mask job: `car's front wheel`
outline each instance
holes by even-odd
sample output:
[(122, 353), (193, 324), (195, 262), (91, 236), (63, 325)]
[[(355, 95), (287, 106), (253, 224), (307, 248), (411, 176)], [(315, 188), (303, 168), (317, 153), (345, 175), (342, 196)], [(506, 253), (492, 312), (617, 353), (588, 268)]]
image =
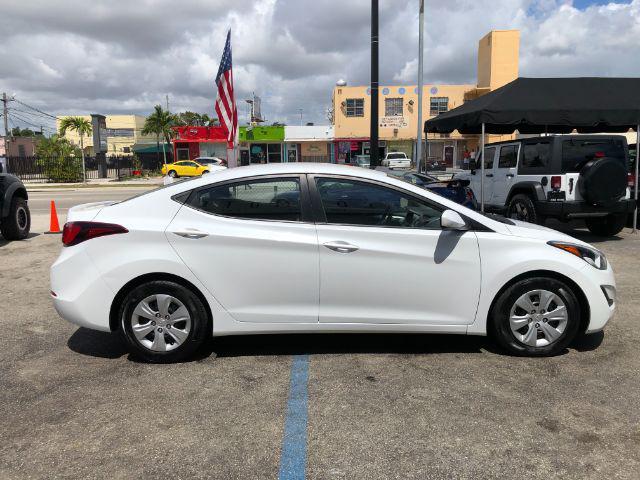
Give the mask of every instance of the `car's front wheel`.
[(163, 363), (178, 361), (190, 357), (209, 338), (211, 331), (207, 310), (198, 296), (189, 289), (179, 284), (168, 281), (152, 281), (134, 288), (123, 300), (119, 308), (120, 330), (129, 348), (136, 355), (150, 362)]
[(175, 170), (172, 170), (168, 172), (168, 176), (172, 178), (177, 178), (178, 176)]
[(564, 283), (552, 278), (536, 277), (519, 281), (502, 292), (496, 301), (490, 315), (489, 328), (498, 343), (512, 354), (526, 356), (547, 356), (556, 354), (564, 350), (577, 335), (580, 324), (580, 311), (576, 297), (571, 288)]
[(27, 202), (24, 198), (14, 196), (11, 200), (8, 217), (0, 219), (0, 231), (6, 240), (21, 240), (27, 238), (30, 231), (31, 221), (30, 213)]

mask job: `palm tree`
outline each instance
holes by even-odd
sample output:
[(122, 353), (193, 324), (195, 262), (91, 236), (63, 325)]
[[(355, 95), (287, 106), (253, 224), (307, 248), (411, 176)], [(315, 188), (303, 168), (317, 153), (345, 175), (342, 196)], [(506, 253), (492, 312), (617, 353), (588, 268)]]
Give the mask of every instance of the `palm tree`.
[(82, 162), (83, 180), (86, 184), (85, 154), (84, 149), (84, 142), (83, 140), (85, 135), (90, 135), (92, 131), (91, 122), (83, 117), (64, 117), (60, 124), (60, 131), (59, 129), (60, 136), (64, 136), (67, 130), (75, 131), (80, 137), (80, 143)]
[[(160, 104), (154, 107), (154, 112), (146, 118), (142, 133), (144, 135), (156, 134), (158, 150), (160, 137), (164, 139), (167, 144), (170, 143), (170, 139), (173, 135), (172, 127), (178, 123), (176, 116), (172, 114), (167, 110), (163, 110)], [(163, 143), (163, 148), (164, 164), (167, 164), (166, 158), (165, 143)]]

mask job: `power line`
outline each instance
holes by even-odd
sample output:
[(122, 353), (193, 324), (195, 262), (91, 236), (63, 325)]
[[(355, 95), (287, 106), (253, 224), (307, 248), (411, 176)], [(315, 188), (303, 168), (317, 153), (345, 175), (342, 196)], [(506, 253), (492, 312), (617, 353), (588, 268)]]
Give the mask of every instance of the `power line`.
[(54, 122), (54, 120), (45, 115), (38, 113), (34, 113), (30, 111), (18, 109), (14, 107), (11, 107), (7, 110), (19, 112), (33, 117), (37, 117), (39, 119), (46, 119), (47, 122)]
[(10, 124), (11, 122), (15, 129), (16, 125), (13, 123), (12, 119), (16, 119), (22, 122), (35, 128), (48, 130), (52, 132), (56, 132), (56, 130), (46, 126), (42, 125), (38, 125), (30, 122), (19, 116), (20, 115), (13, 114), (10, 119)]
[(51, 118), (56, 119), (56, 116), (50, 114), (38, 109), (19, 100), (15, 98), (13, 98), (13, 101), (15, 101), (28, 108), (38, 112), (42, 114)]

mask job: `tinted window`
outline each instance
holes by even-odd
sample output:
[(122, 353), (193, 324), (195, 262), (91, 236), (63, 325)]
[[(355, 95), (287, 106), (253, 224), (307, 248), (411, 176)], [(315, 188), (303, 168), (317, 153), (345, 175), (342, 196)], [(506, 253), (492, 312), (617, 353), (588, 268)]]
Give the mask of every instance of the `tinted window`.
[(406, 154), (402, 153), (389, 153), (387, 156), (388, 159), (407, 159)]
[(440, 229), (441, 210), (425, 201), (420, 200), (396, 190), (368, 183), (342, 179), (318, 178), (316, 182), (326, 217), (328, 223), (358, 225), (413, 228), (432, 229)]
[(501, 147), (500, 151), (499, 162), (498, 168), (514, 168), (517, 163), (517, 159), (518, 145), (506, 145)]
[(547, 141), (542, 142), (528, 143), (523, 143), (523, 152), (521, 166), (521, 171), (529, 170), (536, 171), (546, 171), (549, 167), (551, 156), (551, 144)]
[[(495, 147), (491, 147), (489, 148), (485, 148), (486, 158), (485, 165), (485, 169), (492, 169), (493, 167), (493, 162), (495, 155), (496, 148)], [(482, 153), (480, 153), (480, 158), (482, 158)]]
[(562, 142), (562, 173), (575, 172), (580, 172), (586, 163), (595, 158), (600, 158), (605, 157), (618, 159), (621, 163), (625, 163), (625, 146), (623, 141), (611, 139), (595, 140), (591, 139), (589, 140), (571, 139)]
[(300, 192), (299, 179), (280, 178), (276, 179), (254, 180), (220, 185), (194, 191), (188, 201), (189, 205), (203, 211), (214, 214), (249, 219), (268, 220), (301, 221)]

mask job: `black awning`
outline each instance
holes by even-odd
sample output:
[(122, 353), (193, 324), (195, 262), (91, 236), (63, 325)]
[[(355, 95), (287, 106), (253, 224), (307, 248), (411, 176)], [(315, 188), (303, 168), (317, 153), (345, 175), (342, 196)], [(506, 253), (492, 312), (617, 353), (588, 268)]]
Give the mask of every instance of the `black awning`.
[(569, 133), (574, 129), (581, 133), (606, 132), (623, 132), (634, 129), (640, 121), (640, 78), (519, 78), (504, 86), (425, 122), (424, 131), (431, 133), (450, 133), (456, 129), (463, 134), (480, 134), (483, 122), (487, 133), (508, 134), (517, 130), (521, 133)]

